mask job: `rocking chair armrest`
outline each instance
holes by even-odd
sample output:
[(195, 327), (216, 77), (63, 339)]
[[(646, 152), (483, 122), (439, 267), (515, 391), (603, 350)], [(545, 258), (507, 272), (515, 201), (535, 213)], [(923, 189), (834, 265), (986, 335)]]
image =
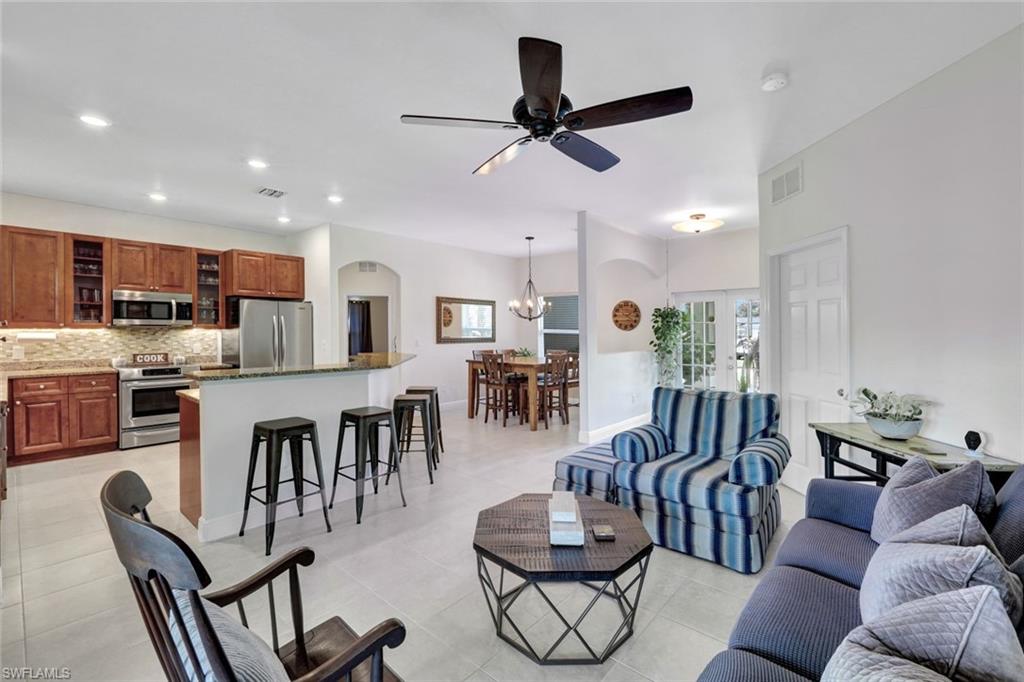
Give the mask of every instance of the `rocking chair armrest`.
[(312, 549), (307, 547), (300, 547), (292, 550), (251, 576), (229, 587), (203, 595), (203, 598), (221, 607), (227, 606), (256, 592), (268, 584), (277, 577), (299, 565), (308, 567), (313, 563), (315, 554)]
[[(399, 619), (391, 618), (382, 622), (354, 641), (346, 648), (297, 679), (295, 682), (317, 682), (325, 680), (340, 680), (368, 659), (382, 653), (384, 647), (395, 648), (402, 644), (406, 636), (406, 630), (404, 625)], [(380, 679), (376, 674), (371, 673), (371, 679), (375, 680)]]

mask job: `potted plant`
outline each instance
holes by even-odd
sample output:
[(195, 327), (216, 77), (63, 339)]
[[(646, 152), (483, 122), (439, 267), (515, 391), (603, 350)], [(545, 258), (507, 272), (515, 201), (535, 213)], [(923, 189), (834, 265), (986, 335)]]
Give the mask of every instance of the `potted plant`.
[(923, 424), (923, 409), (928, 403), (922, 398), (911, 395), (901, 395), (894, 392), (887, 392), (879, 395), (867, 388), (861, 388), (850, 402), (856, 412), (865, 419), (872, 430), (881, 437), (894, 440), (907, 440), (917, 435)]
[(678, 387), (681, 383), (681, 359), (684, 337), (684, 329), (686, 321), (686, 315), (684, 311), (675, 307), (669, 306), (662, 308), (655, 308), (652, 317), (652, 330), (655, 338), (649, 342), (654, 351), (658, 369), (659, 385), (665, 387)]
[(534, 357), (534, 352), (530, 349), (526, 347), (518, 347), (520, 348), (513, 349), (511, 355), (514, 357), (518, 357), (527, 358)]

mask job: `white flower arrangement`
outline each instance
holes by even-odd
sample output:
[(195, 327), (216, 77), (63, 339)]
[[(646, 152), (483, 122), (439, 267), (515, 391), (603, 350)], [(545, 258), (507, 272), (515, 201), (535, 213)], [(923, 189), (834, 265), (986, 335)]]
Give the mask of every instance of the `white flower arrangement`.
[(921, 397), (907, 394), (901, 395), (891, 391), (879, 395), (867, 388), (862, 388), (857, 391), (856, 397), (849, 402), (858, 415), (868, 417), (873, 417), (894, 422), (905, 422), (921, 420), (924, 412), (924, 407), (930, 403)]

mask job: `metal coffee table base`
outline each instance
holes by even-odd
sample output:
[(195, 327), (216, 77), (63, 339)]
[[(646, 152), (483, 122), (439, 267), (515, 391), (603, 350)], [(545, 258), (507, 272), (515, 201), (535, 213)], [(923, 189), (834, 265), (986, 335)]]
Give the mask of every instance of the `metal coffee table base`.
[[(506, 592), (504, 588), (506, 568), (491, 564), (498, 572), (498, 580), (496, 584), (487, 561), (477, 554), (478, 576), (499, 637), (540, 665), (602, 664), (632, 635), (639, 600), (651, 555), (648, 553), (617, 576), (602, 583), (578, 581), (596, 592), (578, 617), (571, 623), (541, 586), (541, 582), (568, 582), (527, 580)], [(518, 599), (531, 588), (539, 594), (552, 612), (558, 617), (565, 629), (542, 655), (511, 616), (510, 610)], [(600, 651), (591, 646), (580, 631), (580, 627), (602, 596), (615, 600), (622, 616), (621, 623)], [(588, 657), (555, 656), (557, 650), (572, 634), (589, 653)], [(624, 586), (620, 584), (634, 565), (639, 571)], [(506, 631), (507, 627), (512, 629), (519, 639), (513, 639)], [(631, 599), (628, 594), (635, 588), (635, 594)]]

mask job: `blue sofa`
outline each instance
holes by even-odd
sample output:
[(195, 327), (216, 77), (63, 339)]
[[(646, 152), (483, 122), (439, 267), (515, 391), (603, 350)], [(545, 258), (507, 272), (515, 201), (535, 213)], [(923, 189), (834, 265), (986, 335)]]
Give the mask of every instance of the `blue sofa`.
[(635, 511), (657, 544), (726, 566), (742, 573), (756, 573), (762, 568), (765, 552), (780, 519), (780, 504), (776, 488), (790, 456), (789, 444), (779, 432), (778, 399), (776, 395), (658, 387), (653, 394), (651, 423), (617, 434), (610, 443), (593, 446), (557, 461), (553, 489), (569, 490), (611, 501)]
[[(742, 612), (730, 637), (729, 648), (716, 656), (703, 671), (699, 682), (799, 682), (819, 679), (835, 649), (850, 631), (860, 625), (859, 590), (867, 565), (878, 546), (870, 539), (870, 527), (881, 488), (843, 481), (816, 479), (809, 486), (806, 499), (806, 517), (794, 525), (778, 552), (774, 566), (768, 569)], [(1024, 556), (1024, 468), (1018, 469), (997, 494), (997, 510), (989, 533), (1006, 561), (1012, 563)]]

